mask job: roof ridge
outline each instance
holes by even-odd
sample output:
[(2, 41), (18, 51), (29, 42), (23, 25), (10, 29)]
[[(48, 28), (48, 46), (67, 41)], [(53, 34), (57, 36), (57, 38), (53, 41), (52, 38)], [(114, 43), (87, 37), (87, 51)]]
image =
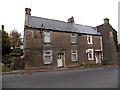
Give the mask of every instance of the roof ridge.
[(35, 16), (29, 16), (31, 17), (44, 19), (48, 20), (61, 22), (63, 23), (67, 23), (70, 24), (67, 22), (58, 20), (46, 18)]
[(93, 26), (85, 25), (79, 24), (75, 24), (73, 25), (78, 25), (88, 27), (95, 28)]

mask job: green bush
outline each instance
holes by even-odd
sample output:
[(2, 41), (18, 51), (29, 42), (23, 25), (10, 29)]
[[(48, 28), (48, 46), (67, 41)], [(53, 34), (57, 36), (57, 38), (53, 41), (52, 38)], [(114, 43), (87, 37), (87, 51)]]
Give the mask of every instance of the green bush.
[(10, 65), (12, 62), (12, 57), (8, 54), (2, 57), (2, 63), (5, 65)]
[(12, 70), (13, 69), (7, 66), (2, 66), (2, 72), (11, 72)]

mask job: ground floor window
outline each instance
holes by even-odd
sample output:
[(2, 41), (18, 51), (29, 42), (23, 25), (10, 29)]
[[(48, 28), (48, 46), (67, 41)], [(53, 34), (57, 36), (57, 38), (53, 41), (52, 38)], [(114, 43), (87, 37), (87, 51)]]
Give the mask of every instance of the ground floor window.
[(50, 64), (52, 61), (52, 51), (44, 51), (44, 57), (43, 55), (44, 59), (44, 64)]
[(88, 60), (94, 60), (94, 56), (93, 49), (87, 49)]
[(73, 51), (71, 51), (71, 60), (73, 61), (77, 61), (77, 50)]

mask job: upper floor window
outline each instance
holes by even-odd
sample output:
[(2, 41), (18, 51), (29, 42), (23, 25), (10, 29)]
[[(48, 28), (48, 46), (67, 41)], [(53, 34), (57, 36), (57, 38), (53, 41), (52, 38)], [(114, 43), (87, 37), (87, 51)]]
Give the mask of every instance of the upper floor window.
[(44, 32), (44, 42), (45, 42), (49, 43), (50, 41), (50, 32)]
[(72, 61), (77, 61), (77, 50), (75, 51), (71, 51), (71, 57)]
[(50, 64), (52, 60), (52, 51), (44, 51), (44, 64)]
[(93, 40), (92, 35), (87, 35), (87, 40), (88, 44), (93, 44)]
[(71, 37), (71, 43), (76, 43), (77, 39), (76, 41), (76, 35), (72, 34)]

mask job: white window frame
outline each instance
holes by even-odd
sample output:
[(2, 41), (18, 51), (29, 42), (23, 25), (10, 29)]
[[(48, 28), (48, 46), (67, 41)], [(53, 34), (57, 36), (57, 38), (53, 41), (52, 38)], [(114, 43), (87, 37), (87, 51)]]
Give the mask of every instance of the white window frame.
[[(94, 60), (94, 50), (92, 49), (87, 49), (87, 50), (92, 52), (90, 53), (88, 53), (88, 60)], [(91, 59), (89, 56), (91, 53)]]
[[(92, 35), (87, 35), (87, 40), (88, 44), (93, 44), (93, 39)], [(89, 40), (90, 38), (90, 42)]]
[[(76, 35), (74, 34), (72, 34), (71, 37), (71, 43), (76, 43), (77, 41)], [(72, 38), (75, 38), (75, 41), (72, 41)]]
[[(44, 32), (44, 42), (46, 43), (50, 43), (51, 41), (50, 32)], [(49, 41), (46, 41), (46, 36), (49, 36)]]
[[(78, 57), (77, 50), (71, 50), (71, 59), (73, 61), (77, 61), (78, 59)], [(73, 60), (73, 56), (72, 55), (75, 54), (76, 54), (76, 60)], [(75, 52), (75, 53), (74, 54), (74, 52)]]
[[(44, 52), (43, 56), (44, 64), (50, 64), (52, 61), (52, 50), (44, 50), (46, 51), (42, 51)], [(45, 56), (50, 56), (50, 61), (49, 62), (45, 62), (46, 60), (45, 61)], [(47, 52), (51, 53), (47, 55), (46, 52)]]

